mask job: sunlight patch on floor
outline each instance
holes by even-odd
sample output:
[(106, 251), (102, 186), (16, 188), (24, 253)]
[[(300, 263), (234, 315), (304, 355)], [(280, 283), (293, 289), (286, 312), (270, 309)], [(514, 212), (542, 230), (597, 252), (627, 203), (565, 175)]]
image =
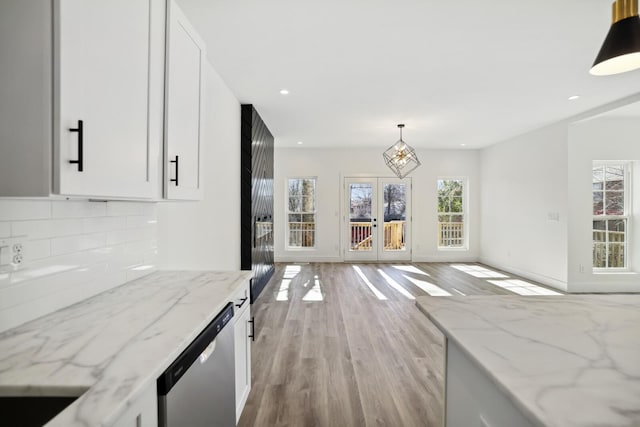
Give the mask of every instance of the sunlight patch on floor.
[(457, 293), (462, 296), (466, 296), (467, 295), (455, 288), (453, 288), (451, 289)]
[(379, 300), (387, 300), (387, 297), (378, 290), (369, 280), (364, 274), (361, 269), (361, 268), (357, 266), (353, 266), (353, 268), (360, 277), (362, 280)]
[(301, 300), (305, 301), (323, 301), (323, 296), (318, 276), (316, 274), (313, 281), (313, 285)]
[(485, 267), (477, 265), (459, 264), (452, 264), (451, 267), (468, 274), (478, 278), (508, 278), (509, 276), (503, 274), (489, 269)]
[(494, 285), (523, 296), (538, 295), (562, 295), (564, 294), (542, 287), (541, 287), (525, 281), (516, 279), (509, 280), (487, 280)]
[(280, 286), (276, 294), (276, 301), (288, 301), (288, 294), (290, 285), (292, 280), (301, 270), (301, 265), (287, 265), (283, 274), (283, 278), (281, 281)]
[(413, 300), (416, 298), (412, 295), (403, 287), (383, 271), (380, 269), (378, 269), (378, 273), (382, 276), (389, 285), (401, 294), (407, 298)]
[(406, 275), (403, 275), (404, 277), (416, 286), (428, 294), (432, 296), (451, 296), (450, 293), (434, 284), (421, 280), (410, 277)]
[(429, 274), (421, 270), (414, 266), (410, 265), (393, 265), (392, 267), (399, 270), (407, 272), (421, 275), (430, 276)]

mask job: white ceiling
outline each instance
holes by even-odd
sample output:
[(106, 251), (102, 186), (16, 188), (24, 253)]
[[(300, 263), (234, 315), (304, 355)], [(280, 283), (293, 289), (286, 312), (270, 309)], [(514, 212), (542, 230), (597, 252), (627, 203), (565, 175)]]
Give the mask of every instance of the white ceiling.
[[(605, 77), (593, 77), (587, 73), (610, 26), (612, 0), (453, 0), (177, 0), (206, 41), (210, 62), (242, 103), (253, 103), (276, 138), (276, 146), (298, 146), (296, 141), (304, 141), (303, 147), (388, 147), (398, 138), (397, 123), (405, 123), (404, 140), (418, 148), (479, 148), (565, 118), (640, 91), (640, 71)], [(569, 95), (580, 94), (580, 99), (568, 102)], [(279, 94), (283, 87), (291, 91), (287, 97)]]

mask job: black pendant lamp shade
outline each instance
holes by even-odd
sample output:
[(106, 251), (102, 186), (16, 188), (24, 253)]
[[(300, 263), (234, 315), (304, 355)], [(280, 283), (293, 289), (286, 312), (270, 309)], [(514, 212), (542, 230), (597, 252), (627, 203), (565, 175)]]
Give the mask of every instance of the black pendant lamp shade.
[(600, 51), (590, 71), (591, 74), (599, 76), (616, 74), (634, 70), (640, 68), (640, 18), (638, 15), (638, 0), (617, 0), (613, 3), (612, 10), (612, 25), (608, 33)]

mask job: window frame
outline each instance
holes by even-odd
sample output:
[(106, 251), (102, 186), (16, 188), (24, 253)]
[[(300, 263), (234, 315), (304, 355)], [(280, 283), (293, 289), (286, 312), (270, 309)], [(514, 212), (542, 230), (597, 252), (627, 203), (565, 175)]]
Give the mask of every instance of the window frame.
[[(632, 235), (632, 202), (631, 198), (632, 194), (632, 163), (628, 161), (593, 161), (591, 171), (591, 181), (592, 185), (591, 194), (591, 236), (592, 252), (595, 244), (593, 236), (594, 229), (593, 224), (594, 221), (604, 221), (608, 223), (609, 220), (622, 220), (625, 222), (624, 251), (624, 267), (596, 267), (594, 264), (593, 254), (591, 262), (593, 273), (613, 273), (620, 272), (622, 273), (631, 271), (629, 265), (630, 253), (630, 249), (629, 239)], [(597, 168), (605, 168), (608, 166), (619, 166), (623, 167), (623, 177), (624, 181), (623, 196), (624, 211), (622, 215), (597, 215), (593, 214), (593, 196), (596, 190), (593, 187), (593, 170)], [(609, 241), (608, 224), (605, 229), (605, 245), (606, 251), (605, 260), (608, 265)], [(602, 194), (603, 212), (606, 212), (606, 184), (603, 184)], [(606, 169), (603, 173), (606, 180)]]
[[(317, 223), (317, 196), (318, 180), (316, 176), (291, 176), (286, 178), (285, 179), (285, 195), (284, 199), (285, 205), (285, 246), (286, 250), (297, 251), (312, 251), (317, 249)], [(289, 184), (291, 180), (313, 180), (314, 184), (313, 203), (314, 208), (313, 212), (295, 212), (290, 210), (289, 197)], [(291, 226), (292, 223), (302, 224), (304, 222), (289, 222), (290, 215), (313, 215), (313, 246), (293, 246), (290, 244)]]
[[(436, 196), (435, 200), (436, 206), (436, 223), (437, 227), (436, 236), (436, 246), (438, 251), (469, 251), (469, 209), (468, 205), (469, 179), (467, 176), (438, 176), (436, 179)], [(439, 212), (438, 194), (440, 181), (462, 181), (462, 212)], [(463, 244), (460, 246), (440, 246), (440, 233), (439, 226), (441, 222), (439, 221), (440, 215), (457, 215), (463, 217)]]

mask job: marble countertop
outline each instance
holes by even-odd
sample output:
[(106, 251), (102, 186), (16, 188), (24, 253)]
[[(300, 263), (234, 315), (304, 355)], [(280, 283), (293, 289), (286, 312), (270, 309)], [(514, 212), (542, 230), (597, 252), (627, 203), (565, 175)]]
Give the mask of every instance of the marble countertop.
[(251, 272), (209, 272), (166, 271), (156, 272), (49, 315), (0, 334), (0, 395), (9, 396), (42, 395), (73, 396), (86, 392), (50, 422), (46, 426), (63, 427), (109, 425), (148, 387), (155, 382), (157, 378), (229, 301), (242, 284), (249, 280)]
[(417, 297), (417, 305), (449, 339), (456, 343), (492, 380), (532, 422), (541, 426), (568, 426), (593, 427), (640, 426), (640, 295), (566, 295), (562, 296), (478, 296), (456, 297)]

